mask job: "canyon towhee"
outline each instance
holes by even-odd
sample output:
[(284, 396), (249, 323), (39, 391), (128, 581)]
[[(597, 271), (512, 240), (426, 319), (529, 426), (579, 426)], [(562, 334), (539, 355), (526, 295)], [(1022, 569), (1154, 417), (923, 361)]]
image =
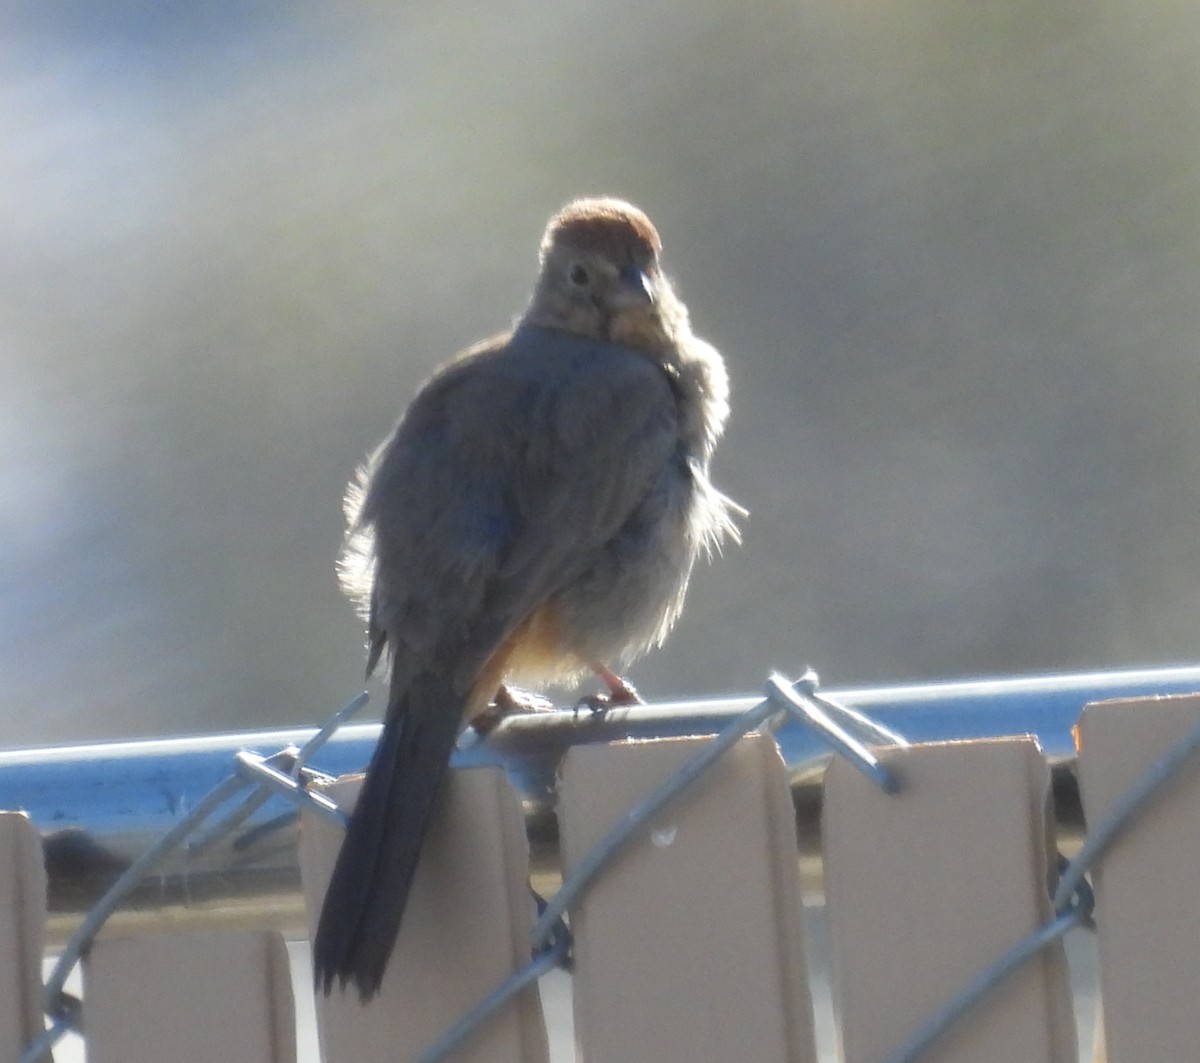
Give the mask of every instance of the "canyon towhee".
[(710, 484), (707, 467), (728, 411), (726, 372), (718, 351), (692, 334), (686, 309), (659, 268), (659, 235), (643, 212), (618, 199), (577, 199), (552, 218), (541, 243), (541, 268), (529, 306), (512, 330), (464, 352), (433, 374), (351, 486), (347, 495), (348, 537), (340, 568), (345, 589), (361, 600), (368, 623), (368, 675), (387, 649), (392, 673), (384, 726), (333, 872), (314, 944), (315, 978), (325, 992), (352, 981), (365, 1001), (377, 991), (394, 945), (433, 804), (461, 727), (484, 711), (505, 680), (564, 681), (592, 671), (604, 681), (614, 702), (637, 698), (607, 665), (625, 663), (663, 640), (679, 613), (697, 554), (737, 535), (734, 517), (744, 511)]

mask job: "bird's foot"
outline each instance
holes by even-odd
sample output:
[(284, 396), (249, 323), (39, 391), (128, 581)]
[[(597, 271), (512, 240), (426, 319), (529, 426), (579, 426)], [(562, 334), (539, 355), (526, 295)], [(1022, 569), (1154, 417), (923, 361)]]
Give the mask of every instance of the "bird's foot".
[(630, 682), (603, 666), (594, 665), (593, 669), (607, 689), (607, 693), (583, 697), (576, 703), (575, 712), (586, 709), (594, 716), (600, 717), (612, 708), (645, 704), (636, 689)]
[(472, 727), (481, 736), (485, 736), (495, 728), (501, 720), (510, 715), (529, 713), (537, 713), (554, 711), (555, 707), (551, 701), (534, 693), (502, 685), (497, 690), (492, 702), (472, 720)]

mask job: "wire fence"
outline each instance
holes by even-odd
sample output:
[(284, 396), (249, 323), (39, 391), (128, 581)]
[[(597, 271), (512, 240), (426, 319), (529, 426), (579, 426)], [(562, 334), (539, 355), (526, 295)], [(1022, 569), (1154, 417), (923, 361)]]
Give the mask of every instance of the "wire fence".
[[(810, 670), (794, 682), (771, 674), (762, 700), (726, 713), (713, 738), (643, 799), (632, 805), (573, 867), (550, 898), (536, 896), (537, 912), (530, 938), (531, 961), (498, 984), (426, 1049), (417, 1063), (446, 1061), (531, 984), (556, 967), (570, 967), (572, 952), (569, 916), (622, 852), (646, 835), (647, 826), (709, 773), (746, 734), (758, 730), (779, 736), (785, 726), (796, 728), (852, 765), (885, 794), (902, 795), (906, 783), (878, 755), (879, 748), (906, 750), (910, 740), (900, 730), (820, 689), (817, 676)], [(174, 855), (182, 852), (195, 859), (232, 838), (236, 848), (263, 841), (293, 822), (301, 811), (343, 824), (346, 815), (321, 790), (334, 776), (310, 767), (310, 761), (366, 704), (367, 696), (357, 696), (299, 745), (291, 743), (267, 756), (241, 749), (232, 756), (227, 774), (131, 863), (88, 909), (63, 948), (43, 988), (47, 1031), (29, 1044), (19, 1063), (39, 1063), (66, 1032), (83, 1029), (83, 1004), (65, 989), (67, 979), (115, 911)], [(1093, 898), (1088, 876), (1188, 764), (1200, 746), (1199, 722), (1144, 773), (1102, 820), (1093, 824), (1075, 858), (1061, 861), (1052, 897), (1053, 917), (998, 956), (913, 1032), (882, 1063), (917, 1063), (952, 1028), (1024, 965), (1071, 930), (1092, 925)], [(1184, 690), (1200, 685), (1200, 672), (1191, 669), (1111, 676), (1101, 692)], [(1066, 688), (1074, 699), (1096, 693), (1097, 676), (1044, 683), (1042, 704)], [(533, 748), (519, 733), (548, 732), (544, 719), (516, 720), (504, 739), (514, 749)], [(274, 797), (292, 805), (291, 813), (262, 815)], [(1004, 689), (1010, 697), (1024, 692), (1017, 683)], [(1047, 745), (1061, 744), (1061, 735), (1046, 735)], [(562, 715), (548, 730), (564, 727)]]

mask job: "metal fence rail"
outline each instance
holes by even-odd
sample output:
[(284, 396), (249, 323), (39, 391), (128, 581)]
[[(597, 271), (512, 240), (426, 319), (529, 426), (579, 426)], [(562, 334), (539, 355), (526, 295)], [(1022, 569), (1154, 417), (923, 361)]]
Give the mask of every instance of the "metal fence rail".
[[(26, 810), (45, 838), (50, 883), (50, 942), (61, 941), (113, 880), (227, 776), (237, 752), (269, 753), (310, 739), (312, 729), (288, 729), (210, 736), (34, 749), (0, 753), (0, 808)], [(839, 703), (862, 711), (915, 742), (1035, 734), (1053, 764), (1072, 757), (1071, 730), (1084, 703), (1112, 698), (1189, 692), (1200, 688), (1200, 666), (828, 691)], [(757, 702), (757, 697), (672, 703), (616, 709), (600, 719), (568, 710), (506, 719), (487, 740), (458, 750), (455, 765), (504, 765), (523, 799), (535, 873), (557, 874), (557, 840), (552, 804), (555, 769), (567, 747), (623, 739), (715, 734)], [(143, 913), (185, 902), (192, 921), (218, 910), (223, 921), (240, 909), (244, 921), (296, 931), (303, 925), (295, 840), (290, 824), (295, 808), (275, 797), (249, 813), (242, 827), (211, 846), (192, 847), (130, 900), (142, 911), (137, 925), (153, 927)], [(803, 835), (815, 831), (816, 781), (830, 748), (807, 727), (790, 720), (775, 735), (792, 776)], [(378, 733), (378, 724), (346, 724), (314, 756), (311, 766), (331, 776), (362, 770)], [(1062, 801), (1061, 814), (1072, 815), (1072, 800)]]

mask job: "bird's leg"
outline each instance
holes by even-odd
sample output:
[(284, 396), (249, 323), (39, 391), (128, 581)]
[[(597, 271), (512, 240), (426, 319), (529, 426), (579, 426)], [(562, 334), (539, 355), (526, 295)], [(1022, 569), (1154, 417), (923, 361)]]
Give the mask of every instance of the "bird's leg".
[(549, 700), (531, 692), (501, 684), (498, 688), (492, 702), (472, 720), (471, 725), (480, 736), (486, 736), (503, 718), (514, 714), (553, 711), (555, 707)]
[(630, 682), (603, 665), (594, 663), (590, 667), (607, 689), (607, 694), (592, 695), (581, 699), (576, 706), (576, 710), (586, 708), (595, 715), (602, 715), (612, 707), (644, 704), (637, 691)]
[(634, 686), (626, 679), (618, 675), (603, 665), (593, 665), (593, 670), (607, 688), (611, 705), (626, 706), (644, 703)]

